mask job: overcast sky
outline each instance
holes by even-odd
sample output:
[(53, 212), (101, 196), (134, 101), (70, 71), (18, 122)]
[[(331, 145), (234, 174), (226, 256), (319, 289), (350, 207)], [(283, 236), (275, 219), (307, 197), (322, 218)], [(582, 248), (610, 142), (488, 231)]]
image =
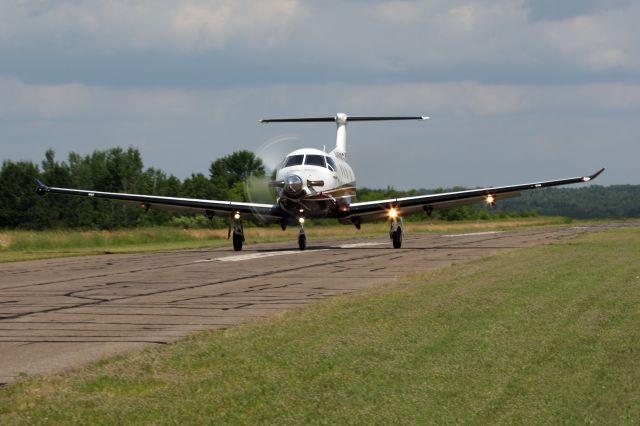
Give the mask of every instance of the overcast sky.
[(433, 0), (429, 1), (233, 0), (185, 1), (15, 0), (0, 2), (0, 159), (41, 161), (47, 148), (54, 148), (59, 159), (65, 159), (71, 150), (84, 154), (116, 146), (140, 148), (146, 166), (154, 166), (183, 178), (194, 172), (206, 172), (211, 161), (241, 148), (261, 152), (269, 140), (286, 139), (285, 143), (271, 145), (274, 152), (304, 146), (334, 148), (335, 126), (324, 123), (299, 125), (257, 124), (258, 118), (336, 114), (369, 115), (418, 114), (433, 117), (427, 122), (349, 124), (348, 160), (354, 168), (359, 186), (405, 188), (498, 185), (583, 175), (606, 165), (607, 171), (596, 184), (640, 184), (640, 36), (640, 2), (628, 0)]

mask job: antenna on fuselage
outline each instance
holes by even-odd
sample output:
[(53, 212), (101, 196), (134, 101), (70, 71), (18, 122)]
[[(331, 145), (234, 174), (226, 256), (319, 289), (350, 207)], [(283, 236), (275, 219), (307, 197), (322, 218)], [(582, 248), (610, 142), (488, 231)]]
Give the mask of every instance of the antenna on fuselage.
[(388, 121), (411, 120), (426, 120), (430, 118), (425, 116), (349, 116), (343, 113), (339, 113), (332, 117), (314, 117), (292, 118), (266, 119), (259, 120), (260, 123), (283, 123), (287, 122), (296, 123), (321, 122), (335, 122), (337, 126), (336, 137), (336, 147), (332, 152), (338, 157), (345, 159), (346, 155), (346, 126), (348, 122), (355, 121)]

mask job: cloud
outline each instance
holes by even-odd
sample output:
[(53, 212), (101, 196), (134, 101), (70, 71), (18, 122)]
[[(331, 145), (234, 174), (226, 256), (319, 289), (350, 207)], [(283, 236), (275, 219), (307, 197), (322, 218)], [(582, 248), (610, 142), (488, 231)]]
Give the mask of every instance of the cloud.
[(640, 70), (640, 47), (635, 26), (640, 14), (640, 5), (634, 4), (625, 9), (610, 10), (588, 16), (583, 15), (558, 21), (544, 22), (540, 24), (542, 36), (546, 39), (548, 43), (554, 46), (565, 62), (571, 62), (579, 66), (585, 66), (592, 70), (597, 71), (622, 68)]
[(76, 115), (86, 109), (91, 101), (101, 97), (106, 91), (99, 89), (91, 89), (78, 84), (67, 84), (42, 86), (26, 84), (14, 78), (0, 78), (0, 117), (4, 118), (15, 117), (28, 117), (51, 118)]
[(0, 118), (16, 117), (37, 119), (101, 117), (105, 120), (116, 119), (202, 119), (223, 118), (250, 105), (259, 106), (265, 111), (276, 109), (289, 114), (297, 112), (302, 114), (336, 112), (331, 109), (337, 104), (352, 114), (379, 113), (379, 105), (384, 104), (384, 113), (418, 113), (486, 116), (537, 111), (630, 111), (640, 109), (640, 84), (606, 83), (594, 83), (579, 85), (528, 86), (484, 84), (470, 81), (451, 83), (413, 83), (354, 85), (336, 84), (312, 85), (279, 85), (257, 88), (235, 88), (201, 91), (159, 88), (147, 89), (112, 89), (104, 87), (73, 84), (51, 85), (36, 85), (5, 77), (0, 79)]
[(105, 1), (92, 0), (80, 2), (69, 0), (28, 0), (17, 2), (1, 2), (0, 7), (0, 40), (5, 46), (17, 44), (33, 48), (42, 43), (60, 49), (98, 50), (103, 52), (169, 49), (179, 52), (221, 49), (233, 42), (272, 47), (286, 37), (288, 29), (302, 8), (297, 0), (266, 0), (258, 2), (247, 0), (191, 0), (187, 1), (147, 0), (133, 2), (121, 0)]
[(640, 54), (634, 23), (640, 20), (640, 5), (622, 0), (611, 3), (595, 0), (583, 4), (570, 0), (559, 15), (541, 13), (554, 10), (554, 4), (532, 8), (533, 3), (525, 0), (350, 1), (303, 2), (298, 0), (270, 0), (257, 2), (246, 0), (186, 1), (152, 0), (133, 2), (122, 1), (28, 1), (0, 3), (0, 75), (13, 75), (36, 82), (68, 82), (107, 85), (143, 85), (197, 87), (221, 85), (269, 85), (286, 82), (328, 83), (473, 80), (486, 82), (559, 83), (574, 79), (586, 81), (595, 77), (612, 81), (623, 75), (627, 81), (636, 80)]

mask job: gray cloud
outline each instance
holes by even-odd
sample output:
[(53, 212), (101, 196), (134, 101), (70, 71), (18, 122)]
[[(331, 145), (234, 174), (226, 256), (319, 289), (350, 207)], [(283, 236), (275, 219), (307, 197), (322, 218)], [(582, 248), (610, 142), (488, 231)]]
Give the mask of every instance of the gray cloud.
[[(640, 6), (631, 2), (569, 1), (547, 7), (543, 3), (506, 0), (357, 2), (276, 0), (270, 1), (227, 1), (190, 1), (105, 2), (45, 1), (7, 2), (0, 4), (0, 51), (7, 60), (0, 62), (0, 74), (21, 76), (27, 81), (46, 83), (79, 82), (109, 86), (163, 85), (204, 87), (295, 82), (317, 82), (442, 81), (462, 79), (489, 82), (510, 79), (510, 83), (565, 83), (571, 78), (604, 80), (613, 78), (637, 81), (639, 49), (634, 25), (640, 17)], [(542, 11), (564, 10), (550, 19), (539, 19)]]

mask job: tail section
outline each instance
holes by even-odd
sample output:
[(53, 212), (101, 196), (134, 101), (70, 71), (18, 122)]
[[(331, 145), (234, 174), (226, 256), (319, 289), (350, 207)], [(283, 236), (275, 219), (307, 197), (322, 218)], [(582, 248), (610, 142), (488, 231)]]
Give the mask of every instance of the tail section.
[(335, 122), (337, 126), (336, 139), (336, 147), (332, 152), (337, 156), (343, 159), (346, 157), (346, 127), (348, 122), (353, 121), (388, 121), (411, 120), (426, 120), (430, 117), (420, 116), (349, 116), (343, 113), (339, 113), (334, 117), (314, 117), (294, 118), (272, 119), (267, 119), (259, 120), (260, 123), (271, 123), (286, 122), (297, 123), (320, 122)]

